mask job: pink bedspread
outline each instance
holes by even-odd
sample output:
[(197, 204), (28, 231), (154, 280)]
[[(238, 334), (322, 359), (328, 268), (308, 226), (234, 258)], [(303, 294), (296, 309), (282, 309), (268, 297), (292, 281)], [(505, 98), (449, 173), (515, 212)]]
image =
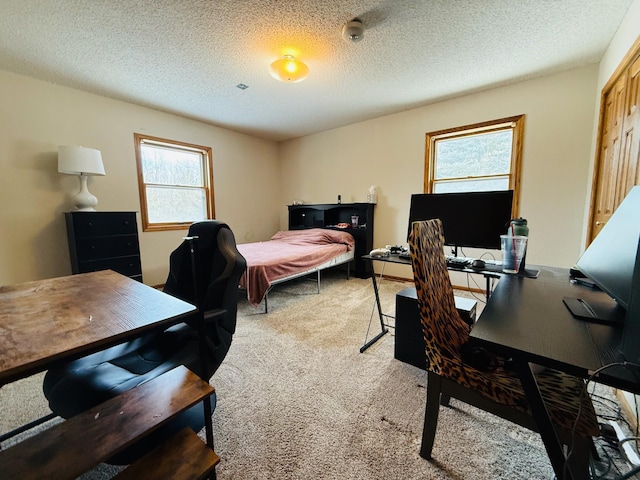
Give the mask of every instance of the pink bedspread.
[(337, 256), (353, 249), (355, 244), (353, 236), (346, 232), (316, 228), (316, 229), (281, 231), (277, 233), (268, 241), (243, 244), (236, 245), (239, 251), (247, 261), (247, 269), (240, 281), (240, 286), (247, 291), (247, 296), (250, 303), (255, 306), (260, 303), (273, 282), (314, 268), (328, 261)]

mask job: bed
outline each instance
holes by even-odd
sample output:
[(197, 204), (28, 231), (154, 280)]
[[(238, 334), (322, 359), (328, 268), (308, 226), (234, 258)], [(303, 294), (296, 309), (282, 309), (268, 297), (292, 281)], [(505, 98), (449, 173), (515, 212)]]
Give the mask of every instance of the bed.
[(345, 231), (316, 228), (299, 230), (279, 231), (267, 241), (242, 244), (236, 246), (247, 261), (247, 269), (240, 281), (240, 288), (246, 290), (248, 300), (252, 305), (257, 306), (264, 301), (266, 314), (268, 310), (268, 292), (274, 285), (314, 273), (317, 275), (318, 294), (320, 290), (320, 272), (325, 269), (347, 263), (347, 276), (349, 276), (349, 262), (354, 261), (355, 241), (353, 236)]

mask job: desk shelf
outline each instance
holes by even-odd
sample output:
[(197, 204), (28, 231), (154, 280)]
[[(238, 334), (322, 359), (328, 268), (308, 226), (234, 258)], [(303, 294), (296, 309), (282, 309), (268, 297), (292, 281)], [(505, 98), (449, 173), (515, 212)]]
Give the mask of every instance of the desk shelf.
[(201, 441), (199, 437), (189, 427), (185, 428), (135, 463), (131, 465), (114, 477), (113, 480), (138, 480), (143, 478), (164, 479), (189, 479), (198, 480), (206, 478), (213, 470), (220, 460), (217, 454)]
[[(168, 372), (63, 422), (8, 449), (0, 452), (0, 470), (4, 478), (14, 478), (23, 480), (48, 478), (58, 480), (73, 479), (110, 458), (147, 434), (166, 423), (177, 414), (204, 400), (214, 393), (214, 388), (181, 365)], [(205, 455), (211, 461), (217, 463), (217, 455)]]

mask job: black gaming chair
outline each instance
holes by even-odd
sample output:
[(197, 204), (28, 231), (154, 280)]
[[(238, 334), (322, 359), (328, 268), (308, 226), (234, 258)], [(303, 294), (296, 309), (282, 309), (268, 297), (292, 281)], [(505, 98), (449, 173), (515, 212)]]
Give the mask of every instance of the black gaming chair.
[[(170, 255), (170, 271), (164, 288), (165, 292), (200, 307), (199, 313), (181, 323), (161, 332), (149, 334), (143, 337), (82, 358), (49, 370), (44, 378), (43, 389), (52, 412), (64, 418), (68, 418), (157, 376), (179, 365), (185, 365), (207, 383), (227, 355), (236, 326), (237, 306), (239, 280), (246, 267), (246, 261), (237, 250), (234, 235), (227, 225), (218, 221), (196, 222), (189, 228), (188, 238)], [(201, 402), (108, 461), (114, 464), (129, 464), (151, 449), (163, 439), (188, 425), (197, 433), (205, 424), (203, 406)], [(214, 393), (211, 404), (214, 410), (216, 398)], [(204, 357), (199, 354), (202, 349)]]

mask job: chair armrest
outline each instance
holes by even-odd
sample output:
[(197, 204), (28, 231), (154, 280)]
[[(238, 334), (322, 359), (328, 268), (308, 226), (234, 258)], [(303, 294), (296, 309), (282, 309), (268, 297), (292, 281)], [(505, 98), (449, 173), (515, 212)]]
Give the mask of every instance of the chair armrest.
[(227, 309), (216, 309), (214, 310), (210, 310), (204, 313), (204, 323), (206, 324), (220, 319), (225, 317), (227, 313)]

